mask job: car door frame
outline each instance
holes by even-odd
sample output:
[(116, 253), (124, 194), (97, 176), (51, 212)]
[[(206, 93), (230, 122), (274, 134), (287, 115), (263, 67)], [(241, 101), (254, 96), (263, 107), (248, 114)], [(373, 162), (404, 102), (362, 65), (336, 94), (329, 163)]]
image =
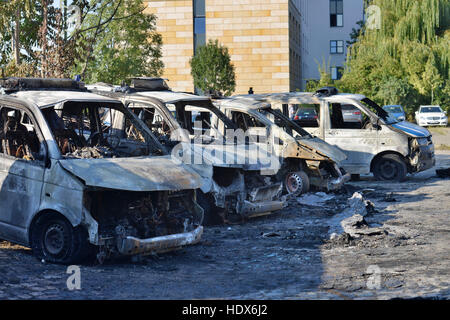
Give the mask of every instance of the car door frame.
[[(334, 100), (321, 100), (321, 134), (323, 134), (322, 139), (326, 142), (336, 146), (344, 152), (345, 152), (348, 158), (341, 163), (344, 169), (352, 174), (365, 174), (370, 173), (372, 160), (379, 153), (379, 131), (377, 128), (363, 129), (349, 129), (339, 128), (333, 129), (331, 125), (330, 104), (335, 103), (346, 104), (350, 104), (356, 107), (371, 120), (372, 115), (353, 101), (346, 99), (341, 101), (333, 99)], [(354, 150), (353, 146), (367, 146), (360, 149), (362, 150)], [(347, 144), (347, 140), (351, 140), (351, 142)], [(370, 140), (373, 143), (366, 143)]]
[[(20, 159), (7, 155), (3, 151), (0, 155), (0, 200), (2, 209), (0, 215), (0, 237), (4, 239), (26, 245), (28, 244), (28, 233), (30, 224), (35, 214), (39, 211), (42, 199), (42, 193), (44, 186), (45, 174), (49, 161), (49, 148), (41, 128), (42, 121), (27, 104), (21, 102), (15, 99), (8, 99), (2, 98), (0, 101), (0, 108), (9, 108), (25, 112), (31, 120), (35, 126), (36, 133), (44, 153), (44, 159), (31, 161)], [(2, 192), (6, 199), (2, 197)]]

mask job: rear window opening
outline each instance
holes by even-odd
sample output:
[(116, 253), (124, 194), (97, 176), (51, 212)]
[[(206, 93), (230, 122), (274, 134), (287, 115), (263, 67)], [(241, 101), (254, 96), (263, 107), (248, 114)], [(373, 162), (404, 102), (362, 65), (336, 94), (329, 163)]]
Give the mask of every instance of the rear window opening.
[(45, 147), (35, 125), (34, 121), (31, 118), (25, 111), (6, 107), (0, 107), (0, 138), (1, 142), (0, 149), (0, 153), (2, 153), (15, 158), (30, 161), (39, 160), (43, 160), (45, 156)]

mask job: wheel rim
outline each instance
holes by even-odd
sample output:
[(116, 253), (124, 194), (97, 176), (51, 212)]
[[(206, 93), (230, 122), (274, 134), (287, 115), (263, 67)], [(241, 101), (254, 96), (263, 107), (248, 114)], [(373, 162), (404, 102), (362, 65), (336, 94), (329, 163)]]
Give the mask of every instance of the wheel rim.
[(393, 179), (397, 176), (397, 171), (398, 169), (394, 161), (386, 160), (382, 162), (380, 166), (380, 171), (383, 178), (388, 180)]
[(299, 192), (297, 191), (301, 190), (303, 183), (301, 178), (298, 174), (294, 173), (292, 173), (288, 175), (286, 179), (286, 186), (287, 192), (291, 194), (294, 193)]
[(45, 249), (51, 254), (56, 256), (62, 253), (65, 247), (66, 243), (66, 238), (65, 236), (64, 227), (58, 224), (53, 224), (48, 227), (44, 235), (44, 241)]

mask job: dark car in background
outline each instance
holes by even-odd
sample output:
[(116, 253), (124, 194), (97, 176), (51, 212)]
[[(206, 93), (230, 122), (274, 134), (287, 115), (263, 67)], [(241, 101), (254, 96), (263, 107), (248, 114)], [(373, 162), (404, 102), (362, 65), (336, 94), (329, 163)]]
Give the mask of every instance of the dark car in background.
[(300, 105), (292, 120), (301, 126), (316, 127), (318, 127), (319, 122), (318, 121), (318, 114), (314, 106), (306, 106)]

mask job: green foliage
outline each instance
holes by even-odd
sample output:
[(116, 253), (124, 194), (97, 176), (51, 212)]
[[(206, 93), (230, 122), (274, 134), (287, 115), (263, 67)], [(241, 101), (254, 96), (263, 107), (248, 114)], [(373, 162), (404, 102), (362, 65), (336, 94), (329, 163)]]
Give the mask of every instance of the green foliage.
[(194, 80), (194, 86), (207, 93), (217, 94), (222, 93), (225, 95), (231, 95), (234, 91), (236, 85), (234, 67), (231, 61), (230, 56), (226, 47), (219, 44), (217, 40), (213, 41), (209, 40), (207, 44), (198, 48), (195, 56), (191, 58), (190, 62), (192, 75)]
[[(68, 16), (66, 10), (61, 10), (55, 5), (62, 1), (48, 0), (11, 0), (7, 2), (0, 2), (0, 67), (4, 76), (21, 75), (38, 75), (52, 77), (70, 77), (76, 74), (81, 74), (84, 81), (101, 81), (117, 83), (124, 78), (135, 76), (157, 76), (162, 73), (161, 48), (162, 38), (155, 30), (156, 16), (144, 12), (146, 7), (143, 0), (73, 0), (68, 3), (80, 7), (80, 27), (76, 29), (68, 24)], [(15, 63), (15, 51), (12, 47), (12, 40), (15, 35), (17, 20), (19, 24), (19, 32), (20, 64)], [(68, 1), (62, 0), (63, 5), (67, 5)]]
[(360, 34), (358, 40), (349, 47), (347, 63), (342, 79), (333, 83), (342, 91), (361, 93), (373, 98), (380, 104), (402, 104), (410, 115), (421, 104), (440, 104), (444, 108), (449, 109), (450, 39), (450, 0), (373, 0), (370, 4), (377, 5), (381, 10), (381, 30), (365, 28)]
[(321, 65), (316, 61), (318, 65), (320, 77), (320, 80), (312, 80), (308, 81), (306, 86), (306, 90), (310, 92), (314, 92), (318, 89), (327, 86), (336, 86), (337, 82), (336, 81), (331, 79), (331, 74), (327, 71), (331, 68), (329, 68), (329, 63), (327, 64), (324, 60)]
[[(142, 0), (122, 0), (118, 7), (115, 2), (108, 5), (100, 12), (104, 20), (114, 15), (115, 17), (104, 27), (97, 28), (99, 17), (98, 11), (86, 16), (81, 29), (90, 29), (80, 37), (78, 43), (83, 50), (90, 52), (89, 55), (79, 55), (73, 74), (84, 74), (83, 80), (87, 82), (104, 82), (118, 84), (124, 79), (135, 76), (161, 76), (163, 67), (162, 56), (162, 36), (156, 32), (156, 15), (143, 13), (145, 7)], [(93, 43), (92, 47), (88, 46)]]
[(42, 21), (42, 17), (38, 13), (41, 8), (39, 0), (9, 0), (11, 1), (0, 2), (0, 66), (5, 74), (6, 69), (11, 70), (11, 65), (17, 65), (11, 61), (15, 59), (12, 44), (17, 22), (19, 22), (19, 34), (20, 62), (24, 61), (29, 64), (36, 64), (36, 59), (33, 48), (37, 45), (38, 39), (38, 33), (39, 27)]

